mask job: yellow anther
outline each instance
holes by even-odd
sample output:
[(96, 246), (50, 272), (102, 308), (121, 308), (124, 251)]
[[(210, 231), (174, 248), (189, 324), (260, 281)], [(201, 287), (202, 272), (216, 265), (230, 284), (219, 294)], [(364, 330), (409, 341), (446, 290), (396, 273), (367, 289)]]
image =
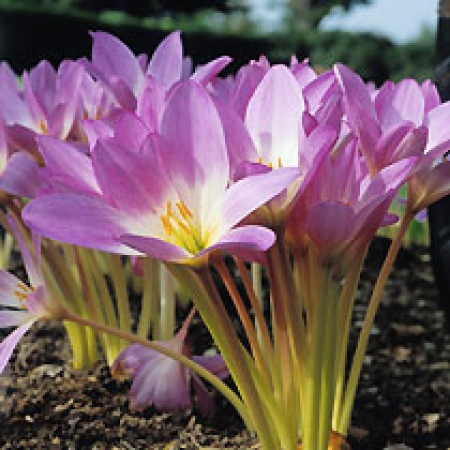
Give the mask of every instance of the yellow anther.
[(182, 200), (181, 199), (176, 203), (177, 209), (178, 207), (179, 212), (184, 220), (188, 221), (188, 220), (192, 219), (193, 215), (192, 213)]
[(171, 225), (169, 217), (167, 216), (162, 215), (160, 218), (165, 232), (168, 236), (171, 236), (173, 231), (172, 225)]
[(34, 288), (30, 286), (30, 288), (23, 284), (19, 283), (18, 283), (16, 287), (17, 289), (14, 293), (14, 294), (21, 304), (22, 309), (27, 309), (26, 305), (26, 301), (30, 293), (30, 292), (34, 292)]
[(47, 126), (42, 119), (41, 121), (40, 119), (39, 123), (39, 127), (43, 134), (47, 134), (48, 131)]
[(281, 157), (278, 157), (278, 168), (281, 168), (282, 166), (282, 164)]

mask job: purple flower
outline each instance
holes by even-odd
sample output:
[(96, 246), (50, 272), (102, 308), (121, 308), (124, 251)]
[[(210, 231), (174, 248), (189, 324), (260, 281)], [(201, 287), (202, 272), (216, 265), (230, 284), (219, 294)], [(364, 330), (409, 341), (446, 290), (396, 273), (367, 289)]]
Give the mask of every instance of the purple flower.
[(203, 262), (209, 253), (221, 249), (231, 251), (248, 250), (263, 251), (272, 245), (275, 236), (269, 229), (252, 225), (236, 227), (245, 217), (289, 186), (297, 178), (298, 170), (288, 168), (247, 178), (229, 186), (229, 162), (222, 124), (217, 111), (207, 91), (200, 84), (187, 79), (174, 88), (163, 115), (160, 134), (149, 134), (146, 139), (137, 141), (131, 133), (128, 139), (115, 137), (98, 140), (92, 152), (93, 172), (102, 193), (98, 198), (72, 193), (60, 193), (41, 196), (26, 207), (23, 214), (24, 220), (39, 234), (71, 243), (126, 254), (144, 253), (161, 260), (196, 264)]
[[(152, 405), (160, 411), (170, 411), (189, 408), (193, 406), (192, 388), (195, 394), (195, 401), (199, 409), (203, 414), (208, 415), (213, 412), (214, 406), (212, 394), (196, 374), (179, 362), (155, 351), (137, 344), (133, 344), (123, 350), (113, 364), (112, 371), (115, 377), (130, 377), (133, 381), (130, 393), (132, 409), (141, 410)], [(180, 330), (171, 340), (157, 343), (182, 355), (190, 357), (190, 353), (185, 341), (188, 328), (193, 316), (192, 312)], [(222, 357), (218, 355), (212, 356), (192, 356), (193, 360), (220, 378), (228, 377), (228, 371)]]
[(0, 270), (0, 315), (0, 328), (18, 327), (0, 343), (0, 373), (3, 371), (11, 356), (14, 349), (21, 338), (36, 321), (43, 318), (57, 319), (61, 317), (62, 309), (61, 305), (52, 298), (46, 288), (42, 273), (38, 264), (39, 256), (38, 244), (36, 240), (35, 255), (31, 254), (19, 231), (17, 224), (11, 219), (9, 223), (19, 245), (30, 283), (29, 287), (7, 271)]

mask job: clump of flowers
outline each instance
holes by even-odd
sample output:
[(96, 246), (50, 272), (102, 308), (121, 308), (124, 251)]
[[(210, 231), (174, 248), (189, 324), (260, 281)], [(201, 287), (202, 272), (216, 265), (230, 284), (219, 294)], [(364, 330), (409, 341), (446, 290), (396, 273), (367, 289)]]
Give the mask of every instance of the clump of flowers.
[[(192, 70), (190, 60), (184, 57), (178, 31), (168, 36), (150, 58), (135, 55), (122, 42), (107, 33), (95, 32), (91, 60), (65, 61), (56, 71), (45, 61), (23, 76), (23, 88), (6, 66), (2, 66), (0, 105), (2, 166), (0, 186), (5, 192), (5, 206), (30, 233), (45, 237), (41, 252), (53, 293), (64, 308), (34, 307), (42, 281), (31, 295), (12, 275), (2, 272), (0, 304), (8, 309), (0, 312), (1, 326), (20, 324), (26, 315), (26, 325), (1, 344), (0, 367), (4, 367), (18, 338), (37, 316), (65, 321), (78, 367), (95, 361), (97, 339), (115, 373), (132, 377), (131, 402), (138, 410), (152, 404), (161, 409), (192, 407), (192, 384), (201, 410), (211, 412), (211, 398), (199, 375), (223, 393), (239, 412), (248, 428), (256, 432), (264, 450), (323, 450), (343, 446), (349, 427), (356, 390), (371, 327), (392, 265), (411, 220), (427, 206), (450, 192), (450, 166), (444, 155), (450, 148), (450, 103), (441, 103), (433, 83), (404, 80), (397, 84), (388, 81), (377, 90), (365, 84), (358, 75), (340, 63), (318, 75), (307, 62), (292, 58), (290, 65), (272, 65), (263, 57), (242, 67), (234, 77), (220, 78), (218, 74), (231, 60), (225, 56)], [(347, 354), (355, 292), (369, 244), (379, 229), (398, 222), (398, 228), (372, 294), (354, 355)], [(221, 355), (192, 357), (184, 345), (190, 317), (175, 336), (175, 304), (192, 301), (210, 332)], [(245, 335), (243, 343), (219, 294), (221, 286), (227, 290)], [(135, 324), (131, 318), (127, 286), (129, 281), (141, 296), (140, 314)], [(390, 208), (402, 187), (408, 193), (402, 218), (393, 214)], [(24, 296), (29, 313), (11, 311)], [(221, 379), (229, 373), (237, 388), (233, 391)], [(268, 277), (271, 292), (262, 292), (262, 274)], [(30, 258), (24, 245), (20, 243), (26, 266)]]

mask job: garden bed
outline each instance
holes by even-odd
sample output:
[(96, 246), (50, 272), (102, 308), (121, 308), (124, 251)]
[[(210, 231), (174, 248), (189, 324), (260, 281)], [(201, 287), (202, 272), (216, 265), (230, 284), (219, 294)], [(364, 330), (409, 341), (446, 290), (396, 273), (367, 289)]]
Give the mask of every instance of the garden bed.
[[(75, 371), (70, 366), (70, 351), (60, 325), (43, 323), (35, 327), (22, 341), (11, 363), (0, 379), (0, 448), (5, 449), (164, 449), (171, 441), (185, 449), (209, 448), (246, 449), (259, 448), (256, 440), (247, 432), (233, 410), (221, 397), (217, 397), (217, 412), (213, 418), (206, 419), (193, 412), (168, 414), (157, 413), (151, 408), (139, 413), (130, 411), (127, 397), (128, 383), (119, 383), (111, 378), (107, 366), (100, 364), (91, 371)], [(414, 246), (401, 252), (387, 287), (384, 301), (379, 311), (363, 369), (349, 438), (353, 450), (412, 449), (444, 449), (450, 447), (450, 335), (445, 327), (444, 315), (439, 308), (427, 248)], [(377, 239), (364, 270), (355, 311), (355, 327), (361, 326), (364, 309), (386, 246), (385, 239)], [(204, 336), (204, 331), (198, 323), (192, 330), (195, 335)], [(0, 330), (0, 338), (7, 334)]]

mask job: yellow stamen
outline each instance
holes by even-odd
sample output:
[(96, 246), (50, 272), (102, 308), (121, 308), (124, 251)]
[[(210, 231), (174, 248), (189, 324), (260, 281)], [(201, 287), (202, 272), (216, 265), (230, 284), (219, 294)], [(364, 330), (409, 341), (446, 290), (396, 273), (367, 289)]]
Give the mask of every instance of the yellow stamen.
[(187, 207), (184, 202), (180, 199), (176, 204), (179, 211), (184, 220), (187, 220), (185, 221), (192, 219), (193, 215), (192, 213)]
[(42, 119), (41, 121), (40, 119), (39, 123), (39, 127), (43, 134), (47, 134), (48, 131), (47, 126)]
[(19, 283), (18, 283), (16, 287), (17, 289), (14, 293), (14, 294), (21, 304), (21, 308), (23, 309), (27, 309), (26, 305), (26, 301), (30, 293), (34, 292), (34, 288), (33, 287), (29, 287), (23, 284)]
[(166, 239), (170, 242), (179, 246), (187, 250), (192, 254), (196, 254), (208, 244), (208, 240), (203, 239), (204, 233), (194, 220), (194, 216), (192, 212), (182, 200), (178, 199), (175, 203), (176, 209), (173, 208), (171, 199), (167, 201), (165, 211), (159, 216), (162, 224)]

